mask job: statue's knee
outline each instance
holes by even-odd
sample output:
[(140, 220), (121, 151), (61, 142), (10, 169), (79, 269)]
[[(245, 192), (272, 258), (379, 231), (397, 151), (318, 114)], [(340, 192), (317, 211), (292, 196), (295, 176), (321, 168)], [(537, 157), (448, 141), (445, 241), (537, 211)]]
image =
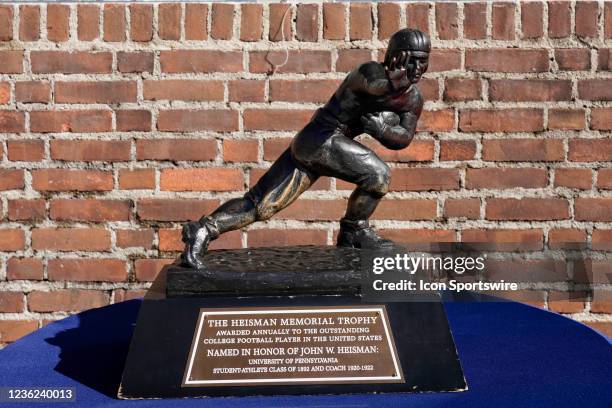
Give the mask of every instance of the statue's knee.
[(390, 169), (386, 164), (382, 163), (382, 165), (375, 168), (373, 172), (368, 175), (360, 186), (364, 190), (379, 195), (384, 195), (388, 192), (389, 188), (390, 178)]

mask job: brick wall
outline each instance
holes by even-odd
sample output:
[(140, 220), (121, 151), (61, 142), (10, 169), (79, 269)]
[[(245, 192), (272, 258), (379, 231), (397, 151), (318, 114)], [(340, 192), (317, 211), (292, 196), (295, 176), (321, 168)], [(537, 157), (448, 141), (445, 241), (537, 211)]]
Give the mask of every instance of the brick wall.
[[(374, 216), (374, 222), (386, 235), (400, 241), (502, 240), (527, 242), (533, 252), (566, 247), (568, 242), (582, 242), (599, 263), (607, 260), (612, 244), (612, 78), (611, 74), (612, 2), (445, 3), (222, 4), (105, 4), (1, 5), (0, 13), (0, 343), (8, 343), (48, 322), (86, 308), (97, 307), (142, 295), (163, 264), (178, 256), (181, 223), (213, 210), (219, 203), (242, 194), (264, 172), (350, 69), (363, 61), (382, 58), (388, 36), (401, 26), (417, 27), (430, 33), (433, 41), (430, 70), (419, 86), (427, 101), (416, 139), (406, 151), (389, 151), (364, 139), (392, 168), (391, 191)], [(287, 244), (332, 244), (352, 185), (337, 180), (321, 179), (301, 199), (269, 221), (225, 235), (211, 246), (221, 248)], [(524, 300), (571, 316), (611, 333), (612, 302), (568, 302), (555, 288), (514, 294)]]

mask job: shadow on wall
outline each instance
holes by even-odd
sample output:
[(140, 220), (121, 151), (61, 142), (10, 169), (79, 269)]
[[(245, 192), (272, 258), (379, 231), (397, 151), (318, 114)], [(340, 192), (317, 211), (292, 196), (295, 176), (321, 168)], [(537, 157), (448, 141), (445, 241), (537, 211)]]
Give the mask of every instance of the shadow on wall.
[(88, 311), (78, 314), (79, 323), (78, 327), (60, 332), (54, 336), (45, 339), (46, 342), (60, 348), (59, 361), (55, 368), (56, 371), (112, 398), (116, 398), (126, 357), (141, 301), (137, 299), (103, 308)]

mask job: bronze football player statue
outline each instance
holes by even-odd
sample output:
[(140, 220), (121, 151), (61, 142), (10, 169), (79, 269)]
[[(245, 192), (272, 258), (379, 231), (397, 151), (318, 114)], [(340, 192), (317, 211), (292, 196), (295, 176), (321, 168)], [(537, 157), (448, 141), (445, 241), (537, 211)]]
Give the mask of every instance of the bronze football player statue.
[(341, 219), (337, 245), (356, 248), (370, 248), (392, 245), (391, 241), (381, 238), (369, 225), (368, 220), (382, 198), (389, 191), (390, 169), (371, 149), (352, 139), (363, 133), (367, 133), (389, 149), (399, 150), (407, 147), (413, 139), (418, 119), (423, 108), (423, 98), (415, 85), (427, 69), (431, 42), (427, 35), (416, 29), (402, 29), (391, 37), (383, 63), (367, 62), (350, 72), (334, 94), (324, 106), (316, 111), (309, 123), (296, 135), (291, 144), (252, 188), (242, 197), (229, 200), (209, 215), (203, 216), (200, 220), (186, 223), (183, 228), (183, 237), (186, 247), (182, 257), (183, 263), (195, 268), (203, 267), (201, 256), (207, 249), (209, 242), (225, 232), (242, 228), (254, 222), (268, 219), (294, 201), (321, 176), (335, 177), (357, 185), (349, 199), (345, 216)]

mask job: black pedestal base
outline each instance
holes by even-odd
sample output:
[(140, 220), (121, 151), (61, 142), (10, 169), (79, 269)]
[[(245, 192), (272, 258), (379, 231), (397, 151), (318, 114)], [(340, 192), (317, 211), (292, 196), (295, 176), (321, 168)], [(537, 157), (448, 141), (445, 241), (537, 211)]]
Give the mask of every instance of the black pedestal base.
[(387, 302), (386, 308), (405, 380), (404, 383), (361, 384), (279, 385), (184, 387), (181, 385), (200, 308), (273, 307), (299, 306), (307, 307), (364, 305), (359, 295), (318, 295), (188, 298), (166, 298), (165, 293), (166, 274), (162, 272), (143, 301), (127, 359), (118, 396), (125, 399), (213, 396), (286, 395), (374, 393), (463, 391), (467, 388), (442, 303), (438, 302), (418, 303)]

